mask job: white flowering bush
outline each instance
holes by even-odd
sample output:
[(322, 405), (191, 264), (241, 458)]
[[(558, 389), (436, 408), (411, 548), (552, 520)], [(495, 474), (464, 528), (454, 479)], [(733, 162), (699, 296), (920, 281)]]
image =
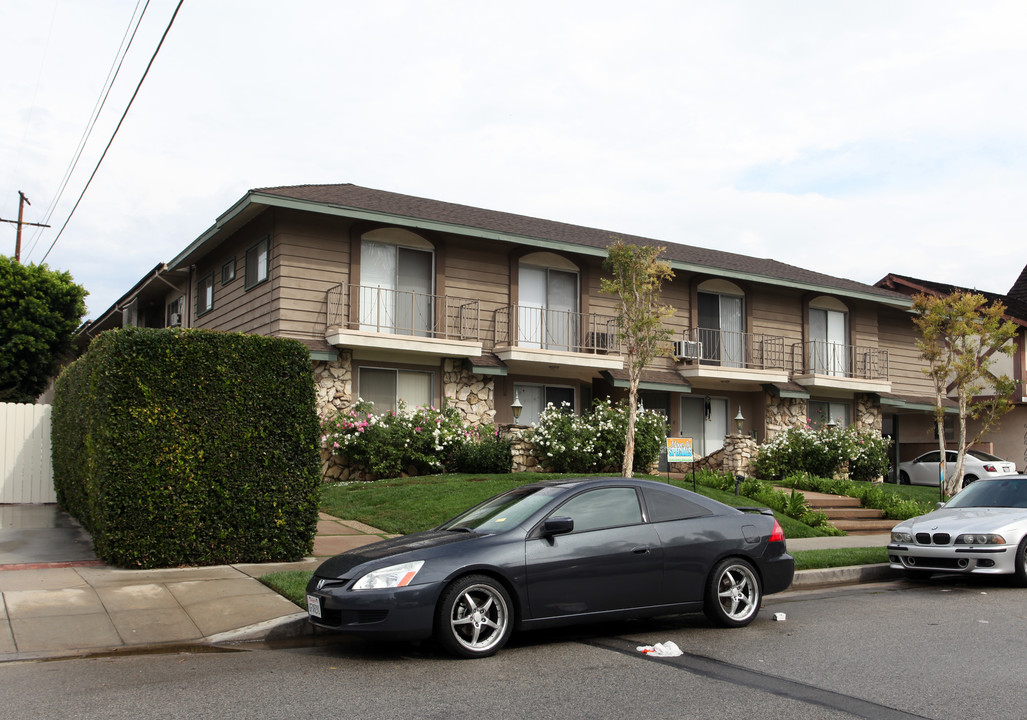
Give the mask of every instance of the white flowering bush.
[(821, 477), (832, 477), (847, 463), (849, 476), (854, 480), (871, 480), (886, 473), (889, 466), (888, 451), (892, 442), (876, 432), (849, 427), (819, 427), (807, 425), (788, 429), (762, 445), (749, 467), (749, 473), (766, 481), (777, 481), (797, 473), (806, 473)]
[(363, 468), (379, 478), (394, 478), (412, 468), (416, 474), (427, 474), (444, 471), (449, 460), (460, 447), (472, 439), (472, 433), (456, 409), (427, 407), (408, 408), (401, 401), (399, 410), (380, 414), (373, 413), (373, 403), (360, 401), (348, 411), (322, 418), (322, 444), (336, 454), (344, 456), (353, 464)]
[[(580, 416), (574, 415), (569, 403), (564, 402), (558, 407), (550, 403), (542, 412), (536, 426), (525, 434), (525, 439), (531, 442), (540, 465), (548, 471), (566, 473), (615, 472), (622, 467), (627, 426), (627, 408), (625, 403), (613, 403), (609, 400), (596, 400), (588, 413)], [(666, 420), (659, 412), (639, 410), (636, 417), (634, 466), (640, 468), (647, 468), (658, 459), (666, 437)]]

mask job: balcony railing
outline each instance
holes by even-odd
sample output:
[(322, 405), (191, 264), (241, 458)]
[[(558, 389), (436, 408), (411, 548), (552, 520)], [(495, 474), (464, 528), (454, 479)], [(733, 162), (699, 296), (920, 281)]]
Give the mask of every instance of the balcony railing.
[(865, 380), (887, 380), (889, 376), (889, 359), (887, 350), (865, 346), (853, 346), (823, 341), (809, 341), (791, 346), (795, 363), (795, 372), (804, 375), (813, 374)]
[(620, 349), (616, 317), (602, 315), (524, 306), (506, 306), (495, 311), (495, 346), (514, 346), (522, 348), (587, 353), (618, 353)]
[(340, 284), (327, 291), (327, 327), (420, 337), (473, 341), (480, 341), (480, 305), (477, 299), (468, 299), (367, 286)]
[(786, 368), (786, 358), (784, 338), (778, 336), (700, 328), (693, 328), (682, 333), (683, 341), (675, 347), (675, 355), (684, 359), (698, 361), (701, 365), (705, 365), (753, 370), (782, 370)]

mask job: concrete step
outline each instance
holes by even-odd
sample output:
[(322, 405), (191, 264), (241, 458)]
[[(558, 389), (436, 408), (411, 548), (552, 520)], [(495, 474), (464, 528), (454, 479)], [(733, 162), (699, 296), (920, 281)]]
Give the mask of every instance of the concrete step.
[(859, 508), (862, 502), (857, 498), (824, 494), (810, 491), (799, 491), (804, 495), (807, 502), (810, 506), (816, 509), (831, 508)]
[(883, 518), (883, 511), (870, 508), (817, 508), (831, 519), (846, 520), (874, 520)]
[(886, 519), (878, 519), (876, 520), (839, 520), (830, 522), (833, 526), (850, 534), (876, 534), (890, 532), (892, 528), (896, 525), (898, 521)]

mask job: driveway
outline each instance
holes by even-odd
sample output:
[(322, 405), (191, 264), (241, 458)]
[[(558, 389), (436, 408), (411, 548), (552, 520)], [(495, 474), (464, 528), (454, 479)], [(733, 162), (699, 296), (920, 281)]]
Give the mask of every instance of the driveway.
[(96, 561), (90, 536), (75, 520), (56, 505), (0, 505), (0, 566)]

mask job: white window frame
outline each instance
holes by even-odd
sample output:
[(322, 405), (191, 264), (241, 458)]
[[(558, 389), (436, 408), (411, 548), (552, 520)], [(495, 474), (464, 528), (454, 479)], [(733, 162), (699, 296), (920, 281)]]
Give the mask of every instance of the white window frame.
[(197, 279), (196, 316), (199, 317), (210, 312), (214, 309), (214, 272), (210, 271)]
[[(393, 411), (398, 411), (401, 400), (407, 400), (400, 397), (399, 387), (401, 374), (418, 374), (426, 376), (427, 381), (428, 399), (427, 405), (433, 405), (435, 392), (435, 373), (430, 370), (418, 370), (407, 368), (395, 368), (375, 366), (360, 366), (357, 371), (357, 383), (358, 397), (362, 400), (371, 400), (362, 396), (363, 375), (364, 371), (390, 372), (395, 374), (396, 382), (391, 407), (384, 408), (379, 404), (375, 404), (373, 412), (377, 414)], [(407, 408), (411, 408), (425, 405), (425, 403), (406, 403)]]
[(245, 252), (244, 269), (244, 289), (249, 290), (262, 284), (269, 279), (270, 261), (270, 243), (269, 236), (265, 236), (248, 247)]

